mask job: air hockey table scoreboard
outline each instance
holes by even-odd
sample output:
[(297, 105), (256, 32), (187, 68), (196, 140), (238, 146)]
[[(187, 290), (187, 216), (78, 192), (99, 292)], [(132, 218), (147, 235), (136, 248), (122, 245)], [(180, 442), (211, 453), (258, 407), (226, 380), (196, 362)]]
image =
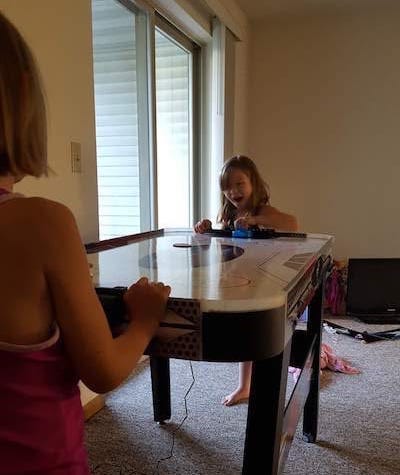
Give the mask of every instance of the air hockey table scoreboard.
[[(126, 288), (142, 276), (168, 284), (172, 289), (165, 318), (146, 351), (150, 358), (153, 394), (154, 419), (158, 422), (163, 422), (171, 417), (169, 358), (219, 362), (254, 361), (249, 403), (242, 473), (247, 475), (256, 473), (275, 474), (280, 473), (301, 413), (304, 410), (303, 434), (310, 443), (316, 440), (318, 414), (319, 370), (323, 290), (325, 279), (330, 268), (333, 242), (332, 236), (313, 234), (273, 238), (239, 238), (218, 234), (196, 234), (191, 230), (160, 230), (90, 244), (86, 246), (95, 286), (112, 328), (120, 328), (127, 323), (121, 297)], [(288, 364), (299, 366), (302, 371), (288, 404), (284, 403)], [(296, 329), (298, 318), (308, 306), (309, 316), (305, 331)], [(266, 467), (261, 473), (257, 467)]]

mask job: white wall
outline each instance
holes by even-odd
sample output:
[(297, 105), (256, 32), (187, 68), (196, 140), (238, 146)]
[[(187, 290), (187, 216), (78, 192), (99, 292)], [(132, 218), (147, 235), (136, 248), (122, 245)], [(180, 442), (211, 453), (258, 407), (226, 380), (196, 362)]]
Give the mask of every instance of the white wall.
[(233, 112), (233, 154), (244, 154), (248, 153), (248, 106), (249, 84), (249, 66), (248, 61), (250, 49), (250, 25), (248, 20), (234, 0), (205, 0), (209, 7), (214, 9), (215, 13), (221, 15), (221, 20), (227, 27), (232, 29), (238, 40), (235, 45), (235, 67), (234, 90), (233, 97), (230, 98), (233, 103), (233, 107), (227, 108)]
[(273, 204), (298, 216), (301, 227), (304, 231), (333, 233), (336, 237), (335, 253), (337, 257), (378, 256), (400, 256), (400, 185), (400, 148), (399, 127), (400, 105), (400, 5), (391, 9), (380, 8), (377, 1), (378, 8), (351, 13), (321, 14), (265, 20), (252, 24), (252, 43), (250, 63), (251, 81), (249, 91), (249, 152), (256, 160), (264, 176), (271, 186)]
[(249, 59), (250, 45), (248, 37), (245, 40), (236, 42), (235, 75), (235, 88), (233, 101), (235, 101), (234, 108), (234, 123), (233, 128), (234, 138), (233, 142), (234, 154), (248, 154), (249, 145), (248, 138), (248, 123), (249, 117), (248, 106), (249, 84)]
[[(75, 214), (83, 239), (89, 241), (97, 239), (97, 201), (93, 91), (91, 36), (91, 13), (89, 0), (70, 0), (66, 1), (42, 0), (0, 0), (0, 9), (21, 31), (34, 52), (40, 67), (48, 100), (49, 142), (49, 163), (56, 175), (46, 179), (26, 179), (17, 187), (18, 191), (31, 195), (42, 196), (62, 202), (69, 206)], [(75, 175), (71, 174), (70, 141), (82, 142), (82, 174)]]

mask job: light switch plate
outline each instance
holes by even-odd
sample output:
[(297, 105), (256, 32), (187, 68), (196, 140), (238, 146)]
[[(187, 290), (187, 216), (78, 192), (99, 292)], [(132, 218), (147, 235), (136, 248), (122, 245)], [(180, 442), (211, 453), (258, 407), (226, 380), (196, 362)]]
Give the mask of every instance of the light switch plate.
[(72, 141), (70, 144), (71, 145), (70, 149), (71, 157), (71, 165), (72, 173), (75, 174), (82, 173), (82, 162), (81, 164), (82, 159), (81, 154), (81, 143)]

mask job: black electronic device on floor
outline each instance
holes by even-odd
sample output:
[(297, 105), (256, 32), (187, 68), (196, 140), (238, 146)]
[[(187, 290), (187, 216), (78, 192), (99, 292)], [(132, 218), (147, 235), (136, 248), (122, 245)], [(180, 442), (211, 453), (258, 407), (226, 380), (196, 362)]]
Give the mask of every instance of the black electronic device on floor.
[(346, 303), (346, 314), (357, 318), (366, 323), (383, 324), (400, 323), (400, 258), (349, 258)]

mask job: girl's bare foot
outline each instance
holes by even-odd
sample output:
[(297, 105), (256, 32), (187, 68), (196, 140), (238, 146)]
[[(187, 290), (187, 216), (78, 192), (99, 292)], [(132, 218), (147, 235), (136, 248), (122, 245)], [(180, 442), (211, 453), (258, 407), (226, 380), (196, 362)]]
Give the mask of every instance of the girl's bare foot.
[(246, 400), (248, 400), (249, 396), (249, 389), (247, 388), (242, 388), (238, 387), (237, 389), (230, 394), (226, 396), (222, 399), (222, 404), (226, 406), (231, 406), (237, 404)]

